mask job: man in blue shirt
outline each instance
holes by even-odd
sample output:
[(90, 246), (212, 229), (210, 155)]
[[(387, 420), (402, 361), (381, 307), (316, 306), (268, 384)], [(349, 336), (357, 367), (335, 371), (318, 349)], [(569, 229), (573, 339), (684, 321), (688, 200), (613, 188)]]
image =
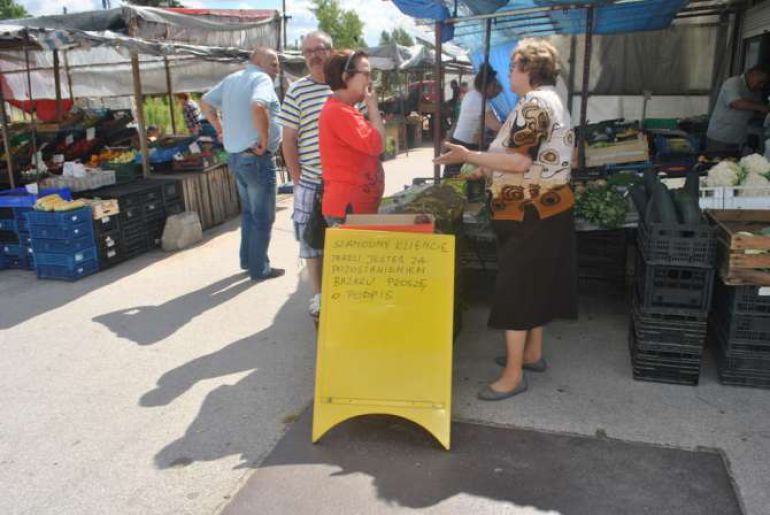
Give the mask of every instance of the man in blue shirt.
[[(229, 166), (235, 177), (242, 206), (242, 217), (240, 259), (241, 269), (248, 270), (252, 280), (264, 280), (284, 275), (284, 269), (271, 268), (267, 254), (276, 207), (276, 173), (275, 154), (280, 144), (281, 132), (278, 120), (280, 105), (272, 83), (279, 71), (278, 55), (271, 49), (259, 48), (253, 52), (249, 62), (243, 70), (232, 73), (201, 98), (201, 106), (203, 113), (216, 130), (218, 136), (229, 155)], [(218, 117), (217, 110), (222, 112), (222, 120)]]

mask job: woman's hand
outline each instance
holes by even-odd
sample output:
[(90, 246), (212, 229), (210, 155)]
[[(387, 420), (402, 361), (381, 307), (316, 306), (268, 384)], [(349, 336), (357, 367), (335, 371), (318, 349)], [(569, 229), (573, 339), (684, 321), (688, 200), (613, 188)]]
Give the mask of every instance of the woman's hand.
[(434, 159), (432, 163), (442, 165), (453, 164), (458, 164), (466, 162), (470, 154), (470, 152), (465, 146), (449, 143), (448, 142), (444, 144), (448, 151)]
[(377, 96), (371, 83), (365, 90), (364, 95), (364, 101), (366, 105), (369, 112), (375, 111), (379, 111)]

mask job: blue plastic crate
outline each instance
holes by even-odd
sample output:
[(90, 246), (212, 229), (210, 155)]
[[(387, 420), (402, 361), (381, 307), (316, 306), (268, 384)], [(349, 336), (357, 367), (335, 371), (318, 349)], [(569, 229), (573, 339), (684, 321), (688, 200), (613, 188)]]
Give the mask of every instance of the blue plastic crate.
[(0, 219), (0, 230), (5, 231), (16, 231), (18, 226), (17, 219)]
[(88, 275), (95, 273), (99, 270), (98, 262), (96, 259), (80, 263), (77, 267), (71, 268), (66, 266), (56, 265), (41, 265), (36, 263), (35, 269), (38, 279), (49, 279), (71, 281), (76, 281)]
[(30, 225), (29, 230), (33, 241), (36, 239), (69, 239), (78, 238), (85, 235), (93, 235), (93, 224), (89, 221), (83, 223), (72, 225)]
[(0, 253), (7, 256), (22, 256), (26, 255), (25, 247), (20, 244), (2, 244), (0, 247)]
[(96, 247), (92, 247), (74, 252), (70, 253), (59, 253), (35, 252), (35, 262), (37, 267), (46, 266), (63, 266), (72, 269), (79, 267), (82, 263), (97, 259), (98, 256)]
[(30, 225), (73, 225), (91, 221), (92, 217), (92, 212), (90, 207), (84, 207), (70, 211), (54, 212), (30, 211), (25, 214), (26, 219)]
[(32, 245), (33, 252), (44, 253), (74, 253), (95, 246), (93, 235), (86, 235), (77, 238), (61, 239), (41, 239), (37, 238), (33, 240)]
[(31, 270), (34, 268), (33, 261), (31, 258), (20, 256), (8, 256), (0, 254), (0, 270), (6, 269), (27, 270)]
[(31, 194), (24, 188), (18, 188), (13, 190), (0, 191), (0, 207), (32, 207), (38, 199), (53, 194), (57, 194), (65, 200), (72, 200), (71, 192), (68, 188), (58, 189), (46, 189), (42, 190), (37, 194)]

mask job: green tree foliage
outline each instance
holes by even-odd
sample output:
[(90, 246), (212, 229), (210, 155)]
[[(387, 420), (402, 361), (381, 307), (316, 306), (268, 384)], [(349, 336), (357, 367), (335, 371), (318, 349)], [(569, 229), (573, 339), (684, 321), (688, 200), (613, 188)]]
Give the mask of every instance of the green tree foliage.
[[(398, 96), (402, 93), (406, 96), (406, 80), (403, 74), (392, 71), (387, 71), (379, 72), (375, 72), (375, 79), (379, 85), (378, 89), (382, 97), (386, 97)], [(415, 45), (413, 37), (404, 29), (400, 28), (394, 28), (391, 32), (383, 31), (380, 36), (379, 45), (381, 46), (395, 43), (404, 46), (411, 46)]]
[(363, 30), (364, 24), (355, 12), (346, 10), (341, 8), (338, 0), (312, 0), (313, 7), (311, 9), (318, 21), (318, 28), (323, 31), (328, 33), (333, 39), (335, 47), (340, 49), (347, 48), (357, 49), (365, 46), (363, 35)]
[(403, 28), (395, 28), (389, 34), (386, 30), (382, 32), (380, 38), (379, 45), (386, 45), (394, 42), (403, 46), (413, 46), (415, 43), (411, 35)]
[(20, 18), (29, 16), (29, 14), (24, 7), (24, 6), (17, 4), (12, 0), (0, 0), (0, 20), (9, 19)]

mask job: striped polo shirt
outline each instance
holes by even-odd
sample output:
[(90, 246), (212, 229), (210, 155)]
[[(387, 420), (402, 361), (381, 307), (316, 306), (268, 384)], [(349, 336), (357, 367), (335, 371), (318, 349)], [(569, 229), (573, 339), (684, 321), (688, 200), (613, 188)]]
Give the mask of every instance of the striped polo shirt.
[(321, 184), (321, 170), (319, 144), (318, 120), (321, 109), (332, 92), (328, 85), (315, 82), (311, 77), (307, 76), (296, 81), (290, 85), (285, 95), (279, 122), (282, 126), (296, 130), (298, 134), (298, 145), (301, 174), (300, 182), (315, 185)]

